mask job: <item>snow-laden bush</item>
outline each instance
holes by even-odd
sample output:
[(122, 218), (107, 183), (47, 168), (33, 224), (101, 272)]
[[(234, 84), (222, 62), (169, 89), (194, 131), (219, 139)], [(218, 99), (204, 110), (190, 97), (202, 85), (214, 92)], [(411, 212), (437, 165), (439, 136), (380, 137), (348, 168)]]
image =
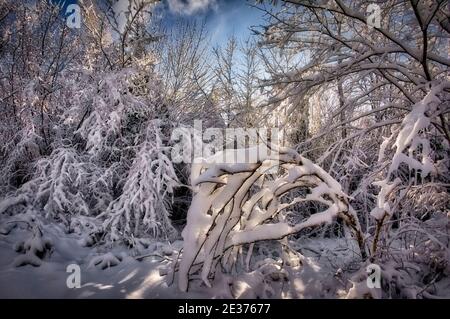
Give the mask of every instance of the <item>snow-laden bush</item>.
[[(128, 146), (133, 143), (136, 136), (145, 126), (145, 122), (156, 115), (159, 101), (158, 96), (159, 92), (155, 89), (157, 84), (153, 82), (152, 90), (148, 91), (145, 97), (137, 96), (132, 93), (137, 84), (133, 82), (134, 76), (140, 72), (134, 69), (125, 69), (119, 72), (109, 72), (97, 77), (98, 81), (94, 84), (97, 90), (86, 88), (87, 94), (77, 93), (77, 101), (67, 113), (68, 118), (78, 117), (78, 122), (75, 133), (80, 135), (84, 139), (86, 151), (97, 159), (109, 162), (117, 160)], [(152, 81), (157, 81), (153, 77)]]
[[(441, 160), (441, 152), (436, 148), (443, 147), (448, 153), (449, 147), (444, 143), (438, 146), (430, 141), (439, 134), (431, 123), (448, 107), (448, 98), (444, 90), (450, 87), (450, 82), (442, 82), (438, 84), (430, 84), (430, 89), (427, 95), (412, 107), (411, 111), (403, 120), (400, 126), (393, 128), (391, 135), (385, 139), (380, 148), (378, 160), (380, 167), (385, 168), (384, 179), (373, 182), (373, 185), (380, 187), (375, 206), (370, 213), (377, 223), (372, 248), (372, 255), (376, 253), (380, 233), (384, 224), (401, 205), (402, 200), (413, 185), (425, 185), (433, 179), (445, 177), (448, 170), (442, 162), (449, 161), (446, 153)], [(391, 158), (386, 158), (386, 152), (396, 149)]]
[(33, 162), (41, 156), (43, 145), (43, 139), (31, 129), (24, 129), (15, 134), (12, 139), (8, 140), (4, 144), (0, 146), (0, 152), (2, 160), (1, 164), (0, 173), (2, 177), (0, 184), (0, 194), (5, 194), (19, 187), (31, 177), (33, 172)]
[[(102, 187), (104, 182), (100, 173), (95, 165), (89, 163), (88, 159), (80, 155), (73, 148), (58, 148), (48, 157), (40, 159), (35, 165), (35, 173), (32, 179), (21, 187), (14, 195), (2, 202), (4, 206), (4, 211), (20, 203), (24, 204), (31, 209), (41, 210), (46, 218), (53, 218), (62, 221), (67, 227), (71, 216), (84, 215), (88, 216), (95, 213), (95, 209), (103, 209), (104, 197), (110, 197), (107, 188)], [(5, 207), (9, 204), (10, 207)]]
[(122, 193), (117, 199), (111, 202), (107, 210), (98, 217), (105, 217), (104, 227), (110, 234), (111, 240), (117, 240), (124, 237), (130, 240), (134, 237), (138, 237), (145, 233), (150, 232), (153, 238), (168, 238), (173, 239), (176, 233), (169, 218), (170, 212), (171, 197), (174, 189), (178, 184), (178, 179), (171, 161), (168, 155), (168, 148), (164, 145), (161, 135), (161, 121), (153, 120), (147, 127), (144, 139), (140, 146), (125, 182)]
[[(375, 294), (365, 288), (366, 282), (365, 264), (352, 278), (352, 287), (346, 297), (353, 298), (369, 297), (374, 298), (437, 298), (447, 294), (444, 288), (448, 286), (448, 277), (450, 273), (448, 241), (450, 198), (448, 191), (448, 159), (449, 146), (444, 132), (435, 125), (440, 114), (448, 112), (448, 96), (444, 89), (449, 87), (448, 81), (438, 84), (432, 84), (427, 95), (413, 106), (411, 110), (398, 126), (392, 128), (391, 133), (381, 145), (375, 172), (367, 175), (362, 181), (366, 186), (358, 191), (376, 199), (375, 206), (370, 212), (375, 224), (371, 246), (372, 261), (381, 267), (382, 289)], [(377, 187), (378, 193), (368, 187), (369, 183)]]
[[(61, 221), (70, 233), (76, 230), (83, 238), (83, 245), (92, 245), (99, 241), (124, 239), (131, 245), (137, 237), (173, 239), (177, 234), (170, 221), (172, 195), (178, 179), (170, 158), (169, 139), (171, 126), (168, 119), (168, 109), (163, 103), (157, 80), (149, 74), (145, 82), (139, 81), (140, 69), (124, 69), (119, 71), (107, 72), (93, 76), (79, 75), (92, 85), (80, 85), (80, 91), (67, 92), (70, 100), (58, 119), (63, 121), (53, 128), (54, 140), (48, 156), (34, 155), (39, 152), (39, 145), (31, 143), (29, 138), (23, 138), (6, 162), (16, 161), (18, 165), (22, 162), (31, 168), (26, 183), (0, 201), (0, 212), (14, 214), (23, 209), (34, 209), (46, 218)], [(97, 217), (97, 221), (88, 223), (93, 227), (85, 227), (80, 217)], [(144, 85), (147, 89), (144, 94), (135, 95), (134, 87)]]
[(21, 254), (15, 258), (13, 264), (17, 267), (28, 265), (36, 266), (36, 267), (41, 265), (43, 259), (47, 257), (51, 254), (52, 248), (52, 243), (50, 239), (46, 238), (43, 234), (41, 227), (37, 221), (32, 217), (25, 215), (22, 220), (14, 221), (9, 222), (14, 224), (21, 223), (26, 224), (27, 228), (31, 233), (31, 236), (26, 240), (17, 242), (14, 246), (14, 250)]
[[(333, 178), (318, 166), (290, 149), (280, 149), (276, 155), (274, 150), (261, 152), (264, 146), (230, 152), (246, 152), (257, 160), (253, 163), (243, 163), (227, 164), (215, 163), (207, 160), (193, 169), (192, 183), (197, 189), (187, 216), (187, 223), (182, 233), (184, 244), (179, 270), (179, 288), (183, 291), (187, 290), (190, 276), (198, 271), (206, 285), (210, 286), (209, 281), (220, 262), (223, 269), (230, 271), (235, 265), (238, 255), (242, 253), (242, 246), (265, 240), (279, 240), (308, 228), (332, 222), (336, 217), (342, 218), (353, 232), (358, 243), (363, 257), (365, 256), (364, 238), (359, 225), (358, 219), (349, 205), (346, 195), (342, 192), (341, 187)], [(310, 201), (318, 202), (327, 207), (322, 211), (311, 215), (298, 224), (292, 225), (284, 221), (280, 213), (298, 203)], [(291, 190), (305, 188), (305, 195), (286, 202), (282, 200)], [(248, 249), (247, 261), (251, 259), (251, 248)], [(213, 158), (220, 158), (220, 153)]]

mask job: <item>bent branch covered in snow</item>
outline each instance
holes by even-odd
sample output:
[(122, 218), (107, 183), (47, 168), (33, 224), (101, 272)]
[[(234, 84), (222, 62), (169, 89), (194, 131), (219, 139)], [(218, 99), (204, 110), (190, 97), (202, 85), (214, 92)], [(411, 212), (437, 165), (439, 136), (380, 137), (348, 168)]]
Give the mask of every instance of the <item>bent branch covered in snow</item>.
[[(360, 248), (362, 257), (365, 258), (364, 238), (357, 218), (339, 184), (321, 168), (292, 150), (283, 148), (275, 155), (272, 149), (272, 155), (258, 157), (255, 163), (216, 164), (204, 163), (198, 169), (199, 175), (193, 177), (193, 183), (197, 190), (188, 213), (186, 226), (183, 231), (184, 246), (179, 271), (179, 288), (185, 292), (188, 288), (189, 275), (201, 269), (201, 278), (209, 286), (209, 279), (220, 262), (225, 269), (230, 269), (234, 263), (242, 245), (264, 240), (279, 240), (307, 228), (329, 223), (336, 217), (342, 218), (352, 231)], [(311, 201), (322, 203), (328, 208), (311, 216), (302, 222), (294, 225), (278, 220), (279, 213), (297, 203)], [(282, 199), (289, 191), (305, 187), (308, 191), (306, 196), (296, 198), (289, 202), (283, 203)], [(259, 151), (257, 147), (246, 151), (250, 153)]]

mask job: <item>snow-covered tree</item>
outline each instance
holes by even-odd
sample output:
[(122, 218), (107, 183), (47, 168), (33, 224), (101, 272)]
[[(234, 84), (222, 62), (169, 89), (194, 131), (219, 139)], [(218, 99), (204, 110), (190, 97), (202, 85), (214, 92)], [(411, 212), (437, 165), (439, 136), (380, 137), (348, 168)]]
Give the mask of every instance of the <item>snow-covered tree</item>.
[(170, 206), (174, 188), (178, 186), (179, 182), (172, 163), (168, 155), (169, 148), (162, 141), (161, 124), (160, 120), (153, 120), (148, 126), (145, 133), (143, 142), (139, 144), (136, 156), (124, 183), (122, 194), (116, 199), (110, 203), (108, 209), (99, 217), (105, 217), (104, 228), (111, 231), (111, 240), (116, 240), (122, 237), (130, 238), (137, 237), (149, 232), (154, 238), (175, 239), (176, 231), (171, 224), (170, 215)]

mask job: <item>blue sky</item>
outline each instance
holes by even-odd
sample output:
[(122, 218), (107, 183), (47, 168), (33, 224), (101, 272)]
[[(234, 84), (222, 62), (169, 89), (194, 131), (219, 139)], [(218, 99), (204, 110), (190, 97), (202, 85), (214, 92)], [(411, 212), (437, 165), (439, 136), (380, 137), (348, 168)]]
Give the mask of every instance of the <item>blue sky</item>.
[(211, 37), (211, 45), (222, 45), (227, 41), (228, 37), (233, 35), (240, 40), (244, 40), (251, 34), (250, 27), (263, 24), (263, 12), (250, 6), (256, 2), (252, 0), (164, 0), (158, 9), (158, 15), (168, 27), (178, 19), (187, 20), (196, 20), (200, 21), (205, 20), (207, 28)]
[[(155, 15), (162, 19), (164, 25), (169, 27), (174, 24), (177, 20), (197, 21), (201, 21), (205, 20), (208, 31), (211, 38), (211, 43), (213, 46), (225, 44), (228, 38), (233, 35), (239, 40), (246, 40), (251, 34), (250, 27), (264, 24), (263, 16), (263, 12), (251, 6), (255, 4), (255, 0), (162, 0), (155, 9)], [(63, 13), (67, 5), (73, 3), (77, 3), (77, 0), (49, 0), (54, 3), (65, 4)], [(129, 0), (116, 0), (125, 2)]]

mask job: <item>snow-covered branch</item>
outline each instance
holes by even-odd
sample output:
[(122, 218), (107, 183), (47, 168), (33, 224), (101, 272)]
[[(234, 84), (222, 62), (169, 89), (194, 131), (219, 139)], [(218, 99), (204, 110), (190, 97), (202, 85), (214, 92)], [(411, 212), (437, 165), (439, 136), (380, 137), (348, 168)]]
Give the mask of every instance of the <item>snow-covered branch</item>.
[[(351, 228), (360, 247), (362, 256), (365, 256), (364, 242), (358, 220), (339, 184), (322, 169), (307, 159), (285, 148), (279, 150), (279, 158), (268, 156), (260, 156), (256, 163), (217, 164), (205, 163), (199, 170), (200, 174), (192, 183), (198, 187), (189, 210), (186, 225), (183, 231), (184, 246), (179, 271), (179, 288), (184, 291), (188, 289), (188, 281), (194, 265), (201, 264), (201, 275), (204, 282), (209, 285), (209, 278), (215, 273), (218, 262), (229, 269), (234, 262), (239, 246), (263, 240), (278, 240), (307, 228), (330, 223), (337, 217), (341, 217)], [(285, 222), (277, 221), (280, 212), (290, 205), (281, 203), (288, 192), (300, 188), (306, 188), (309, 192), (302, 200), (323, 202), (328, 208), (309, 217), (297, 225), (290, 225)], [(257, 151), (258, 147), (246, 151), (248, 152)]]

